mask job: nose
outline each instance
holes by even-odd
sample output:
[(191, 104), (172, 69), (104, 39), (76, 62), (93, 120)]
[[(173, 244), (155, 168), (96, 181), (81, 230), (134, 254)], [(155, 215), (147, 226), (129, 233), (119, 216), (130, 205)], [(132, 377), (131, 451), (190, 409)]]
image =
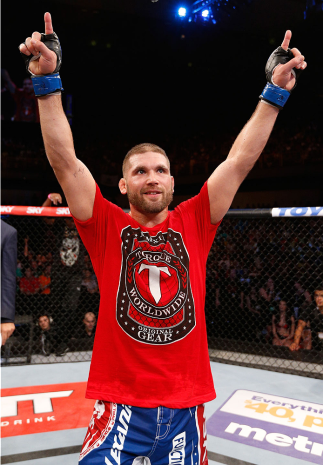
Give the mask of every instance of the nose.
[(147, 184), (151, 184), (155, 185), (158, 184), (158, 180), (156, 172), (154, 170), (151, 170), (150, 169), (149, 174), (147, 178)]

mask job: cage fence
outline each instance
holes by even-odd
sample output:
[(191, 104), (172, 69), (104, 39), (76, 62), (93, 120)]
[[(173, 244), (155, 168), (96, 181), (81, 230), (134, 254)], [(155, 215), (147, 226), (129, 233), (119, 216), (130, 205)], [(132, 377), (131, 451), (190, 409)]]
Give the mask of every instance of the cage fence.
[[(299, 318), (315, 307), (314, 290), (323, 287), (323, 232), (322, 209), (305, 208), (299, 209), (266, 209), (229, 211), (219, 227), (207, 261), (205, 309), (210, 359), (219, 362), (259, 368), (323, 379), (323, 319), (309, 321), (302, 333), (299, 351), (291, 351), (289, 347), (293, 341)], [(2, 207), (2, 219), (18, 230), (18, 249), (15, 332), (2, 348), (1, 357), (4, 365), (87, 361), (91, 359), (100, 299), (98, 286), (89, 256), (80, 239), (68, 209), (29, 207), (17, 207)]]

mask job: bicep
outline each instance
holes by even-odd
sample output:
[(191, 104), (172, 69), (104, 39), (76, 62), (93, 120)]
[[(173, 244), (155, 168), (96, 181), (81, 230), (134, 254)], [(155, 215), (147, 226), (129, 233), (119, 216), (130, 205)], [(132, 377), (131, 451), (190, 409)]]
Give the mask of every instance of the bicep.
[(94, 178), (86, 166), (79, 160), (77, 158), (74, 164), (63, 170), (54, 169), (57, 178), (62, 188), (70, 210), (74, 217), (81, 221), (85, 221), (92, 217), (96, 190), (96, 186)]
[(233, 158), (229, 158), (219, 165), (207, 181), (210, 206), (211, 220), (212, 224), (215, 224), (222, 219), (230, 207), (234, 197), (243, 180), (247, 174), (247, 172), (241, 169)]

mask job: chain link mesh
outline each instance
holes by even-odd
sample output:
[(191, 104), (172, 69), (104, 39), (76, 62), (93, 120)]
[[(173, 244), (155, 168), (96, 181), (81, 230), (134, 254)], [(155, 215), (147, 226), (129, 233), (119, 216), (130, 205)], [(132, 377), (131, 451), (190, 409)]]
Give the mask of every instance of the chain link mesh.
[[(313, 292), (323, 281), (323, 231), (321, 218), (250, 218), (234, 219), (226, 217), (219, 228), (207, 262), (206, 295), (206, 317), (210, 358), (215, 361), (267, 369), (319, 378), (323, 378), (323, 349), (313, 344), (311, 327), (303, 331), (300, 350), (293, 352), (288, 349), (292, 341), (299, 316), (304, 309), (313, 305)], [(3, 219), (18, 230), (17, 292), (16, 297), (16, 330), (2, 349), (2, 360), (3, 364), (46, 363), (90, 360), (92, 351), (99, 306), (99, 290), (90, 259), (81, 241), (71, 218), (9, 216)]]
[(313, 295), (316, 288), (322, 289), (323, 275), (323, 231), (321, 218), (284, 219), (280, 218), (238, 219), (225, 218), (219, 228), (208, 258), (207, 267), (206, 315), (210, 358), (215, 361), (259, 368), (319, 378), (323, 378), (323, 347), (321, 343), (315, 345), (313, 335), (317, 328), (305, 328), (302, 334), (300, 351), (292, 352), (289, 347), (293, 341), (299, 317), (305, 310), (314, 306)]

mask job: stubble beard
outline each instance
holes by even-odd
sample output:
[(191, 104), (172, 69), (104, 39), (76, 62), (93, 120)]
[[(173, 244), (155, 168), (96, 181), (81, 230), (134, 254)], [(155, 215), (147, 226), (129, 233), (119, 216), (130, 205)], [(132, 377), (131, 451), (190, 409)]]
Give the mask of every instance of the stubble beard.
[(173, 193), (170, 189), (168, 192), (162, 193), (162, 198), (157, 202), (150, 202), (142, 195), (132, 192), (128, 190), (127, 194), (129, 202), (132, 205), (138, 210), (143, 213), (152, 214), (156, 213), (156, 214), (161, 212), (167, 207), (168, 207), (173, 200)]

